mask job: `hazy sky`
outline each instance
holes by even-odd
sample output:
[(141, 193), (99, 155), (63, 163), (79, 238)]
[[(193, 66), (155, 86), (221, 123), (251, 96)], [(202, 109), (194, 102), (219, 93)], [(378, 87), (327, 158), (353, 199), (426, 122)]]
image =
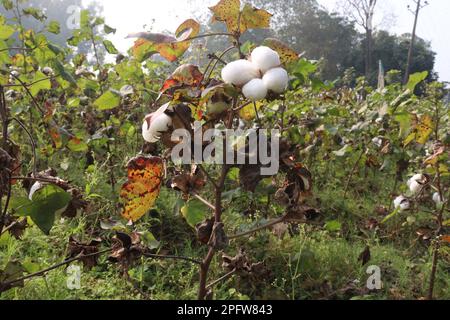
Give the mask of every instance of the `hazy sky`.
[[(107, 23), (119, 31), (112, 39), (119, 49), (124, 51), (131, 47), (133, 39), (125, 39), (127, 34), (143, 30), (145, 24), (151, 25), (154, 18), (154, 28), (159, 31), (166, 30), (175, 31), (179, 24), (192, 15), (186, 0), (110, 0), (103, 1), (104, 13)], [(450, 0), (427, 0), (431, 4), (422, 10), (418, 26), (418, 35), (427, 40), (431, 41), (433, 49), (437, 52), (437, 59), (435, 69), (443, 81), (450, 81)], [(382, 23), (383, 28), (396, 33), (402, 33), (411, 32), (413, 23), (414, 17), (407, 9), (407, 4), (414, 5), (413, 0), (381, 0), (380, 13), (396, 18), (394, 22), (390, 19), (383, 21), (378, 16), (378, 22)], [(318, 0), (322, 5), (330, 10), (338, 9), (336, 4), (337, 0)], [(219, 0), (203, 0), (204, 7), (215, 4)], [(86, 4), (92, 0), (84, 0)]]

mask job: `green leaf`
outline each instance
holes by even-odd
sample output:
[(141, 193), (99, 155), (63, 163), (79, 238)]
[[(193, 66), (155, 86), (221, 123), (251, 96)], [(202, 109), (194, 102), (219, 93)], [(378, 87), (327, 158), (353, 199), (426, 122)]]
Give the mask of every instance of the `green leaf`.
[(52, 185), (48, 185), (34, 193), (32, 200), (26, 199), (24, 198), (20, 199), (21, 205), (15, 208), (15, 209), (20, 216), (29, 216), (32, 220), (47, 236), (54, 224), (56, 213), (59, 210), (63, 209), (68, 205), (72, 198), (71, 195), (59, 187)]
[(46, 15), (42, 12), (42, 10), (30, 7), (22, 10), (23, 14), (29, 16), (31, 15), (33, 17), (37, 20), (42, 22), (46, 19), (47, 19)]
[(342, 226), (342, 225), (339, 221), (335, 220), (331, 220), (333, 221), (328, 221), (325, 225), (326, 230), (327, 230), (331, 232), (336, 232), (341, 230)]
[(401, 112), (403, 113), (396, 114), (395, 117), (395, 122), (396, 120), (399, 124), (400, 131), (399, 135), (401, 138), (406, 137), (406, 135), (410, 132), (411, 128), (412, 119), (410, 114), (406, 112)]
[(107, 25), (104, 25), (104, 32), (107, 34), (111, 34), (111, 33), (115, 34), (117, 30), (118, 29), (115, 29)]
[(51, 21), (48, 26), (47, 29), (50, 33), (57, 34), (59, 34), (61, 30), (60, 25), (61, 24), (57, 21)]
[(195, 200), (191, 200), (185, 204), (185, 206), (181, 208), (181, 212), (183, 216), (191, 227), (195, 228), (195, 226), (205, 220), (206, 216), (208, 212), (208, 207), (198, 200), (194, 199)]
[(0, 41), (0, 66), (4, 64), (9, 64), (11, 63), (11, 59), (8, 53), (7, 47), (8, 49), (8, 47), (5, 41), (1, 40)]
[(100, 110), (108, 110), (113, 109), (119, 106), (121, 100), (120, 96), (110, 91), (107, 91), (94, 102), (94, 105)]
[(103, 44), (105, 47), (105, 48), (109, 54), (118, 54), (118, 51), (111, 41), (107, 40), (105, 40), (104, 39)]
[(65, 80), (72, 84), (76, 85), (77, 84), (76, 81), (73, 76), (69, 73), (67, 71), (59, 60), (55, 59), (53, 62), (54, 68), (59, 75)]
[(15, 32), (15, 29), (12, 27), (8, 25), (4, 25), (0, 26), (0, 39), (2, 40), (6, 40), (10, 38)]
[(1, 283), (14, 280), (20, 278), (23, 274), (25, 270), (24, 269), (21, 263), (17, 261), (9, 261), (4, 270), (0, 270), (0, 283)]
[(67, 106), (71, 108), (75, 108), (80, 106), (80, 99), (78, 98), (69, 98), (67, 102)]
[(73, 138), (68, 142), (67, 146), (71, 151), (76, 152), (84, 152), (88, 151), (88, 145), (83, 141), (77, 138)]
[(410, 75), (408, 83), (406, 86), (407, 89), (411, 90), (411, 92), (414, 92), (415, 89), (418, 84), (423, 81), (428, 77), (428, 71), (426, 71), (419, 73), (415, 73), (411, 75)]
[(2, 4), (5, 9), (8, 10), (12, 10), (13, 8), (13, 4), (12, 0), (2, 0)]
[(32, 81), (34, 84), (29, 88), (32, 95), (35, 96), (42, 90), (50, 90), (51, 88), (51, 82), (46, 75), (39, 71), (37, 71)]

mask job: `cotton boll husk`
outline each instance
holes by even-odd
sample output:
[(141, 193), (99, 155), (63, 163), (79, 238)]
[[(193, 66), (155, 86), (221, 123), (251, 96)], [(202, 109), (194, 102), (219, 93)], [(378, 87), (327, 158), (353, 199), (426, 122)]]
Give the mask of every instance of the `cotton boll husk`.
[(289, 77), (287, 71), (282, 68), (275, 68), (270, 70), (264, 75), (263, 80), (268, 90), (272, 90), (273, 92), (281, 94), (281, 93), (285, 92), (288, 86), (289, 82)]
[(262, 77), (260, 73), (253, 63), (247, 60), (238, 60), (232, 62), (225, 66), (222, 70), (222, 78), (224, 82), (238, 86), (242, 86), (246, 84), (253, 79)]
[(262, 100), (266, 97), (268, 92), (267, 88), (264, 83), (261, 79), (253, 79), (253, 80), (246, 84), (243, 88), (243, 93), (245, 97), (253, 101), (257, 101)]
[(261, 46), (254, 49), (251, 55), (251, 61), (261, 72), (265, 73), (269, 70), (277, 67), (281, 65), (279, 54), (275, 51), (268, 47), (265, 46)]

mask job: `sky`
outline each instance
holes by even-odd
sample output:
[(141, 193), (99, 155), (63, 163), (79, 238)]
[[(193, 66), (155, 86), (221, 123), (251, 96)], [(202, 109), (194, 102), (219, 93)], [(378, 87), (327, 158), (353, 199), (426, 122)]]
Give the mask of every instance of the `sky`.
[[(143, 25), (152, 25), (154, 31), (161, 31), (168, 30), (172, 32), (186, 19), (194, 17), (188, 0), (107, 0), (102, 2), (104, 9), (104, 14), (107, 23), (118, 30), (116, 34), (111, 39), (121, 51), (125, 51), (131, 47), (134, 39), (125, 39), (128, 34), (145, 30)], [(432, 48), (437, 53), (435, 69), (440, 74), (440, 80), (450, 82), (450, 0), (428, 0), (429, 5), (422, 10), (419, 19), (417, 35), (431, 42)], [(411, 32), (414, 20), (413, 14), (407, 9), (408, 5), (415, 6), (413, 0), (380, 0), (380, 14), (376, 18), (378, 26), (391, 32), (400, 34)], [(320, 4), (331, 11), (340, 10), (337, 4), (338, 0), (318, 0)], [(205, 11), (207, 6), (215, 4), (219, 0), (203, 0)], [(86, 5), (93, 0), (83, 0)], [(382, 19), (382, 16), (388, 17), (396, 19)]]

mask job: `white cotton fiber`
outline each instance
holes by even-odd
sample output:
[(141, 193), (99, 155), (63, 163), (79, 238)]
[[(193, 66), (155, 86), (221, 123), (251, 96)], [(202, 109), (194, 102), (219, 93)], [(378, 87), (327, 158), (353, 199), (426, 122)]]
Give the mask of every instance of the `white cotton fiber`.
[(394, 201), (394, 205), (395, 209), (399, 209), (400, 211), (404, 211), (409, 209), (410, 208), (410, 204), (409, 200), (406, 197), (402, 196), (398, 196)]
[(289, 77), (287, 71), (282, 68), (275, 68), (270, 70), (264, 75), (263, 80), (268, 90), (272, 90), (273, 92), (281, 94), (281, 93), (285, 92), (288, 86), (289, 81)]
[(173, 123), (172, 118), (166, 114), (162, 111), (167, 109), (166, 104), (154, 113), (147, 115), (144, 120), (142, 128), (142, 133), (144, 140), (150, 143), (155, 143), (160, 140), (161, 135), (169, 130)]
[(254, 65), (263, 73), (264, 73), (273, 68), (278, 67), (281, 65), (279, 54), (275, 51), (268, 47), (265, 46), (261, 46), (254, 49), (251, 55), (251, 60)]
[(264, 100), (267, 95), (268, 90), (263, 81), (264, 80), (258, 79), (253, 79), (253, 80), (246, 84), (243, 88), (243, 93), (246, 98), (255, 101)]
[(253, 79), (262, 77), (259, 71), (250, 61), (246, 60), (239, 60), (231, 62), (222, 69), (222, 78), (225, 83), (232, 84), (238, 86), (242, 86), (246, 84)]

